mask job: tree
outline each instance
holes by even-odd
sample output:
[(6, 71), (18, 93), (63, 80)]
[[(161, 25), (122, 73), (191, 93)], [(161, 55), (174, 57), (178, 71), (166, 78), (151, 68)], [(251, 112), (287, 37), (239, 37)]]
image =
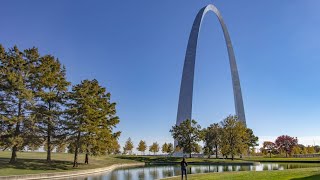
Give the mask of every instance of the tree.
[(254, 148), (254, 147), (259, 145), (258, 142), (259, 138), (253, 134), (253, 130), (249, 128), (248, 129), (247, 127), (246, 132), (248, 136), (247, 147), (248, 145), (248, 154), (250, 154), (250, 148)]
[(75, 152), (75, 147), (74, 143), (69, 143), (71, 144), (68, 144), (67, 148), (67, 152), (71, 154), (74, 154)]
[(65, 153), (66, 149), (66, 144), (62, 143), (60, 145), (59, 143), (56, 147), (56, 152), (59, 153)]
[(41, 146), (37, 146), (33, 144), (29, 145), (27, 147), (28, 152), (29, 151), (33, 151), (31, 152), (38, 151), (40, 147)]
[(269, 153), (271, 159), (271, 154), (275, 152), (276, 151), (276, 147), (275, 143), (268, 141), (264, 141), (263, 143), (263, 147), (262, 148), (265, 152)]
[(180, 147), (178, 146), (176, 146), (174, 150), (174, 152), (178, 152), (182, 151)]
[(203, 130), (204, 134), (204, 141), (205, 147), (204, 145), (205, 152), (208, 156), (209, 159), (210, 157), (210, 155), (215, 152), (216, 156), (217, 159), (218, 157), (218, 146), (220, 146), (221, 141), (221, 137), (222, 131), (221, 126), (217, 123), (213, 123), (215, 124), (212, 124), (207, 128)]
[[(0, 144), (0, 150), (4, 150), (6, 149), (5, 144), (2, 140), (4, 138), (2, 138), (5, 134), (5, 126), (3, 120), (0, 119), (0, 141), (1, 139)], [(2, 103), (2, 101), (3, 103), (2, 98), (0, 93), (0, 108), (1, 110)]]
[(149, 151), (154, 153), (154, 156), (158, 151), (159, 153), (159, 148), (160, 150), (159, 145), (157, 142), (155, 142), (149, 147)]
[(194, 147), (193, 153), (194, 152), (198, 154), (201, 153), (202, 149), (202, 147), (198, 144), (197, 143)]
[(235, 155), (239, 154), (241, 155), (244, 151), (248, 149), (248, 144), (247, 144), (249, 137), (248, 132), (247, 134), (247, 129), (244, 124), (240, 121), (239, 122), (236, 116), (232, 116), (230, 115), (221, 122), (222, 130), (221, 146), (221, 150), (222, 154), (226, 155), (230, 154), (233, 161)]
[(82, 148), (86, 154), (85, 163), (89, 163), (88, 156), (91, 155), (102, 155), (107, 153), (108, 146), (120, 135), (120, 132), (113, 132), (113, 128), (119, 123), (119, 119), (116, 115), (115, 103), (110, 102), (111, 95), (105, 88), (100, 86), (97, 80), (84, 80), (79, 84), (72, 87), (72, 91), (68, 94), (69, 101), (67, 104), (67, 108), (66, 113), (68, 121), (65, 121), (66, 125), (66, 129), (68, 132), (69, 141), (74, 145), (74, 160), (73, 167), (78, 167), (78, 153)]
[[(295, 146), (299, 147), (300, 151), (299, 153), (302, 154), (307, 154), (307, 149), (306, 148), (303, 144), (299, 144)], [(294, 148), (293, 149), (294, 151)]]
[(302, 152), (302, 151), (299, 146), (294, 146), (292, 150), (292, 153), (295, 154), (301, 154)]
[(288, 153), (290, 155), (293, 148), (295, 146), (299, 143), (298, 142), (297, 138), (291, 137), (287, 135), (281, 135), (283, 136), (279, 136), (276, 140), (275, 143), (280, 150), (284, 151), (286, 153), (286, 157), (288, 157)]
[(113, 135), (115, 136), (112, 140), (111, 138), (111, 142), (109, 142), (109, 146), (107, 146), (107, 154), (118, 154), (122, 153), (120, 151), (120, 145), (118, 141), (118, 137), (121, 135), (116, 133)]
[(188, 153), (190, 158), (191, 158), (191, 154), (193, 151), (197, 143), (197, 142), (201, 140), (200, 135), (201, 137), (201, 126), (197, 124), (198, 123), (194, 120), (188, 120), (188, 119), (177, 125), (173, 126), (171, 130), (170, 131), (174, 139), (178, 141), (178, 147), (182, 149), (183, 151), (183, 153)]
[(124, 149), (125, 152), (129, 152), (130, 156), (132, 154), (132, 150), (134, 147), (133, 142), (132, 142), (130, 137), (129, 137), (125, 144)]
[(163, 153), (167, 153), (168, 151), (168, 144), (166, 143), (165, 142), (162, 146), (162, 151)]
[[(46, 141), (45, 141), (43, 146), (43, 150), (47, 152), (48, 150), (48, 146)], [(50, 151), (53, 152), (54, 148), (51, 144)]]
[(37, 125), (40, 129), (41, 136), (46, 140), (47, 157), (47, 161), (50, 162), (51, 158), (52, 147), (62, 143), (63, 137), (61, 133), (62, 128), (61, 127), (60, 117), (62, 114), (62, 107), (65, 101), (65, 95), (70, 84), (66, 79), (66, 72), (65, 67), (60, 64), (59, 60), (54, 57), (50, 55), (46, 55), (39, 58), (39, 66), (37, 66), (37, 75), (35, 87), (36, 91), (35, 92), (36, 103), (33, 112), (39, 121)]
[(307, 146), (306, 149), (308, 154), (314, 154), (315, 153), (315, 149), (314, 146)]
[(256, 154), (256, 148), (254, 146), (253, 148), (249, 149), (249, 154), (254, 155)]
[(31, 107), (33, 106), (35, 81), (36, 75), (36, 66), (37, 68), (39, 54), (36, 48), (27, 49), (22, 52), (15, 46), (6, 52), (3, 46), (0, 45), (0, 98), (1, 101), (0, 106), (0, 123), (1, 121), (0, 145), (5, 149), (10, 148), (12, 152), (9, 163), (15, 163), (17, 160), (17, 151), (22, 149), (26, 146), (32, 145), (36, 146), (40, 146), (41, 142), (36, 138), (37, 132), (37, 128), (35, 124), (34, 118), (31, 113)]
[(174, 152), (174, 148), (172, 143), (168, 143), (167, 152), (168, 154), (172, 154)]
[(203, 154), (208, 156), (209, 159), (212, 153), (212, 149), (206, 146), (204, 146), (203, 149)]
[(306, 147), (302, 144), (299, 144), (295, 146), (298, 146), (300, 150), (300, 154), (307, 154), (308, 152), (307, 151), (307, 147)]
[(141, 140), (138, 145), (137, 150), (141, 152), (141, 155), (143, 153), (144, 154), (147, 148), (146, 142), (142, 140)]
[(117, 155), (121, 154), (120, 147), (119, 143), (117, 147), (114, 151), (113, 154)]
[(126, 155), (128, 153), (125, 147), (123, 147), (123, 150), (122, 155)]

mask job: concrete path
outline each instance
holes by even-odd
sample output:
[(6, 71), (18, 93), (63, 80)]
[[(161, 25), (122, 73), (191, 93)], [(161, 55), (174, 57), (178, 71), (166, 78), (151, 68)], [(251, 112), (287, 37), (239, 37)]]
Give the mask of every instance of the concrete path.
[(81, 176), (85, 176), (93, 174), (105, 172), (109, 172), (118, 168), (127, 167), (139, 166), (143, 166), (146, 164), (144, 163), (130, 163), (128, 164), (117, 164), (102, 168), (91, 169), (74, 171), (61, 172), (51, 173), (32, 174), (20, 175), (4, 176), (0, 176), (0, 180), (26, 180), (45, 179), (60, 179), (72, 177)]

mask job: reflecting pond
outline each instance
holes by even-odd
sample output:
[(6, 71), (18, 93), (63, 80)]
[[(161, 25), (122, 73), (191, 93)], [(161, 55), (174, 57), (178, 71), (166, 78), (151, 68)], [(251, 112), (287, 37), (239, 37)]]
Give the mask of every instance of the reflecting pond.
[[(117, 169), (111, 172), (109, 172), (81, 177), (75, 177), (70, 179), (79, 180), (151, 180), (164, 178), (168, 177), (181, 175), (180, 167), (173, 165), (149, 165), (151, 166), (135, 167)], [(279, 170), (299, 168), (314, 167), (319, 167), (320, 164), (314, 163), (260, 163), (262, 164), (248, 165), (190, 165), (187, 170), (189, 175), (190, 174), (204, 173), (215, 172), (238, 171), (262, 171)]]

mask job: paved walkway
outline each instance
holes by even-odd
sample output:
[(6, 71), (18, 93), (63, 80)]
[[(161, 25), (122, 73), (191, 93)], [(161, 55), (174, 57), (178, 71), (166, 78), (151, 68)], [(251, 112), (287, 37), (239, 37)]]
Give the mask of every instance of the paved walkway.
[(70, 177), (81, 176), (86, 176), (92, 174), (105, 172), (109, 172), (115, 169), (123, 167), (143, 166), (146, 164), (144, 163), (130, 163), (128, 164), (115, 164), (107, 167), (101, 168), (92, 169), (73, 171), (64, 172), (48, 173), (34, 174), (20, 175), (4, 176), (0, 176), (0, 180), (25, 180), (44, 179), (61, 179)]

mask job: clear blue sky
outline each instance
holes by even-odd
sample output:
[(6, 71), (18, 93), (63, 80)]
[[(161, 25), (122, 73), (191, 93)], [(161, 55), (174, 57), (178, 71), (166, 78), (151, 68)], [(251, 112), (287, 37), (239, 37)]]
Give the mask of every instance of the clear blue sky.
[[(112, 93), (112, 100), (117, 102), (118, 114), (121, 120), (118, 129), (122, 131), (121, 144), (130, 136), (136, 143), (141, 139), (146, 140), (149, 144), (153, 141), (163, 142), (172, 140), (169, 130), (176, 120), (179, 89), (187, 41), (194, 18), (198, 10), (210, 2), (209, 0), (168, 0), (148, 1), (144, 0), (84, 1), (69, 0), (63, 1), (52, 1), (32, 0), (28, 1), (2, 0), (0, 8), (0, 43), (9, 48), (16, 44), (20, 48), (38, 47), (42, 54), (48, 53), (58, 57), (67, 68), (67, 77), (74, 85), (87, 78), (91, 79), (95, 78)], [(320, 0), (271, 0), (267, 1), (245, 0), (215, 0), (215, 4), (220, 10), (229, 29), (238, 65), (248, 126), (259, 136), (273, 137), (284, 134), (300, 137), (320, 136), (319, 116), (320, 108), (320, 10)], [(234, 114), (234, 107), (230, 73), (227, 54), (221, 29), (214, 14), (210, 13), (205, 18), (200, 35), (197, 56), (193, 111), (193, 117), (204, 127), (221, 120), (229, 114)], [(320, 145), (320, 139), (314, 140)]]

